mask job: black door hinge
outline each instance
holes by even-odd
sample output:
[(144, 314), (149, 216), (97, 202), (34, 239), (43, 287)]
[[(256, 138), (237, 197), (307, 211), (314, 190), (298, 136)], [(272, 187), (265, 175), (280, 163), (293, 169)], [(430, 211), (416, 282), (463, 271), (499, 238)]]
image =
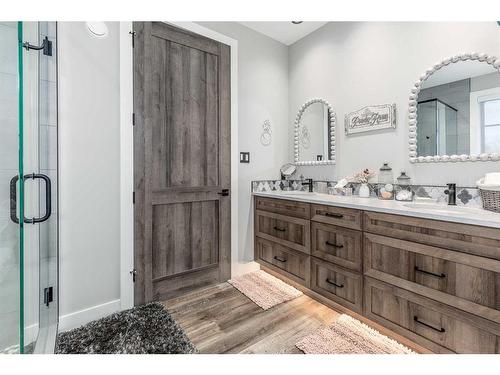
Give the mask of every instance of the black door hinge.
[(130, 273), (132, 276), (133, 281), (135, 284), (136, 280), (136, 277), (137, 273), (136, 269), (132, 269), (130, 272)]
[(53, 302), (53, 287), (46, 287), (48, 288), (44, 288), (44, 304), (48, 307), (51, 302)]
[(133, 204), (135, 204), (135, 192), (133, 192)]
[(130, 36), (131, 34), (132, 42), (132, 48), (136, 47), (135, 46), (135, 38), (136, 32), (134, 31), (129, 31)]
[(135, 113), (132, 113), (132, 124), (134, 127), (136, 123), (135, 120)]

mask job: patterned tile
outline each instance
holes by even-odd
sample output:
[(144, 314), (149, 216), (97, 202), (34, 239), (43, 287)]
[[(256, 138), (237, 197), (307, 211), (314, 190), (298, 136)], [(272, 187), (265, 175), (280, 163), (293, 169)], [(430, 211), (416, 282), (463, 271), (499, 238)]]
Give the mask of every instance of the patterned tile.
[[(293, 190), (304, 191), (308, 191), (308, 186), (302, 186), (302, 180), (261, 180), (259, 181), (252, 181), (251, 186), (254, 192), (282, 191)], [(448, 197), (444, 192), (447, 186), (415, 185), (411, 185), (411, 189), (414, 193), (416, 197), (426, 198), (430, 198), (440, 203), (447, 203)], [(481, 199), (477, 188), (465, 187), (457, 187), (457, 205), (478, 206), (482, 206)], [(336, 181), (329, 180), (327, 181), (313, 181), (313, 191), (321, 193), (328, 193), (328, 188), (332, 188), (336, 185)], [(374, 183), (369, 184), (372, 197), (377, 197), (377, 193), (382, 184)], [(345, 186), (353, 188), (353, 195), (359, 195), (359, 183), (349, 183)]]

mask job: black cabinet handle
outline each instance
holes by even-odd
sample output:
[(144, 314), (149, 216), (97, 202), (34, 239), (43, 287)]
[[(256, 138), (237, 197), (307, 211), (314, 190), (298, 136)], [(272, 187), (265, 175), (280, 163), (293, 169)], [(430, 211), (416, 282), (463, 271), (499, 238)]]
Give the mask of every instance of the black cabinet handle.
[(274, 259), (280, 262), (284, 263), (288, 260), (287, 259), (283, 259), (278, 257), (279, 256), (274, 256)]
[(285, 232), (286, 230), (286, 228), (280, 228), (276, 226), (274, 226), (274, 230), (282, 232)]
[(420, 324), (431, 329), (436, 331), (440, 333), (444, 333), (445, 331), (445, 329), (441, 327), (439, 328), (437, 328), (431, 325), (420, 320), (419, 319), (417, 316), (414, 316), (414, 320), (415, 322)]
[(339, 249), (343, 248), (345, 246), (341, 245), (338, 245), (334, 243), (332, 243), (328, 241), (326, 241), (325, 244), (332, 247)]
[(324, 215), (328, 217), (339, 218), (343, 218), (344, 215), (342, 214), (335, 213), (325, 212), (325, 214)]
[(331, 281), (328, 277), (325, 281), (329, 284), (334, 285), (334, 286), (339, 288), (343, 288), (345, 286), (342, 284), (338, 284), (333, 281)]
[(414, 269), (417, 273), (418, 272), (431, 276), (433, 276), (439, 278), (445, 278), (446, 276), (447, 275), (443, 273), (439, 274), (438, 274), (423, 270), (419, 268), (417, 267), (419, 266), (415, 266)]

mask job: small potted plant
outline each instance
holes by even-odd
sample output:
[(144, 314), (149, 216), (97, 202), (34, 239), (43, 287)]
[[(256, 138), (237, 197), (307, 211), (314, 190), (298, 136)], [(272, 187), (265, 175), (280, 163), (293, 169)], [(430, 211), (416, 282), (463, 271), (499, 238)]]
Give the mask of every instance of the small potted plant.
[(369, 198), (370, 196), (370, 188), (368, 183), (369, 179), (375, 176), (376, 175), (375, 171), (374, 171), (367, 168), (355, 174), (350, 178), (350, 182), (359, 183), (361, 184), (359, 190), (359, 196), (365, 198)]

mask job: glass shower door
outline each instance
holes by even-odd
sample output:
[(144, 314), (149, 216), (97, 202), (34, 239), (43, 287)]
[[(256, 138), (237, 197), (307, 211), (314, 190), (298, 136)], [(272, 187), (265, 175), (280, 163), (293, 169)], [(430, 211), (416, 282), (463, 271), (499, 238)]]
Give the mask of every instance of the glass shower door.
[(22, 259), (20, 239), (21, 235), (20, 226), (12, 221), (10, 217), (10, 182), (13, 177), (19, 175), (20, 159), (19, 137), (20, 123), (19, 109), (18, 32), (17, 22), (1, 22), (0, 27), (0, 298), (1, 302), (0, 307), (0, 353), (20, 353), (22, 315), (21, 308), (22, 293), (21, 280)]
[[(0, 298), (5, 302), (0, 309), (0, 352), (17, 353), (53, 353), (56, 336), (58, 319), (57, 296), (57, 121), (55, 23), (47, 22), (19, 22), (15, 23), (0, 23), (0, 36), (11, 43), (1, 45), (0, 78), (15, 82), (9, 92), (2, 92), (0, 99), (0, 151), (0, 259)], [(12, 64), (16, 69), (8, 71)], [(3, 84), (1, 90), (5, 91)]]

